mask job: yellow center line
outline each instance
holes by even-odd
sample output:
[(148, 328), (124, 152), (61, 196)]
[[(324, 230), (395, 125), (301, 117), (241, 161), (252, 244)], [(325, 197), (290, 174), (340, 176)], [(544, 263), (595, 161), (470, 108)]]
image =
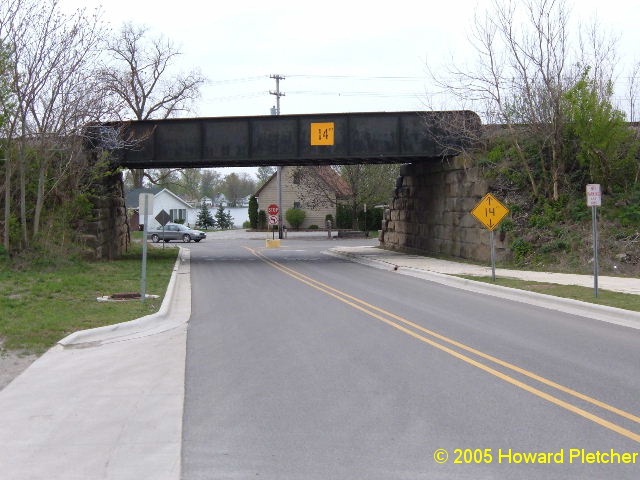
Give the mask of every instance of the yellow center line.
[(386, 316), (456, 347), (502, 366), (551, 387), (635, 422), (640, 423), (640, 417), (620, 409), (547, 379), (534, 373), (485, 353), (425, 328), (401, 317), (325, 284), (270, 259), (253, 249), (244, 247), (254, 255), (278, 270), (309, 286), (322, 292), (344, 303), (417, 339), (524, 390), (628, 438), (640, 443), (640, 435), (636, 433), (525, 383), (446, 346), (405, 327), (385, 317)]

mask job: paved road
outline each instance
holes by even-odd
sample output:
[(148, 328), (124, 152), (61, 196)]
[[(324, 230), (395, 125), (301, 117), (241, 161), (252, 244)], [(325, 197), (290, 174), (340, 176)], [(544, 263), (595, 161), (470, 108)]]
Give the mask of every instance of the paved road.
[[(188, 334), (182, 457), (182, 479), (449, 479), (456, 478), (565, 479), (639, 478), (640, 458), (630, 464), (597, 464), (611, 457), (612, 448), (622, 462), (640, 451), (640, 378), (640, 331), (470, 293), (417, 279), (370, 268), (322, 254), (329, 242), (302, 240), (287, 240), (286, 248), (265, 250), (263, 240), (211, 240), (191, 248), (192, 312)], [(523, 453), (553, 453), (545, 458), (561, 464), (526, 464)], [(439, 464), (433, 457), (439, 448), (448, 451), (449, 461)]]

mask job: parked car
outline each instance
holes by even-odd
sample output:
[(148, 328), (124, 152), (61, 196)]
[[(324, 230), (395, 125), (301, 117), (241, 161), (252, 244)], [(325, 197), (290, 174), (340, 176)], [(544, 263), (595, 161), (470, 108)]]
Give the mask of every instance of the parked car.
[(205, 233), (199, 230), (194, 230), (184, 225), (178, 224), (170, 223), (164, 226), (164, 231), (161, 229), (148, 232), (148, 239), (151, 239), (155, 243), (162, 241), (167, 242), (174, 240), (179, 240), (188, 243), (192, 240), (198, 242), (206, 237)]

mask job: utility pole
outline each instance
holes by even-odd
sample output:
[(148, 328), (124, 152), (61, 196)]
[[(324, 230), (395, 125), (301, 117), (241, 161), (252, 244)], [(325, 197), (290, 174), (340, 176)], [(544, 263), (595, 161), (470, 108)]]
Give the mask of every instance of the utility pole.
[[(280, 209), (278, 216), (278, 223), (279, 239), (283, 239), (283, 228), (282, 213), (283, 209), (282, 202), (282, 167), (278, 165), (277, 170), (278, 200), (278, 205)], [(285, 96), (285, 94), (280, 91), (280, 80), (286, 79), (282, 75), (274, 74), (269, 77), (276, 80), (276, 91), (269, 91), (270, 94), (276, 96), (276, 102), (275, 115), (280, 115), (280, 97)]]
[(272, 95), (276, 96), (276, 104), (275, 115), (280, 115), (280, 97), (285, 96), (285, 93), (280, 92), (280, 80), (284, 80), (286, 77), (276, 74), (270, 76), (270, 78), (275, 79), (276, 83), (276, 90), (274, 91), (270, 90), (269, 93)]

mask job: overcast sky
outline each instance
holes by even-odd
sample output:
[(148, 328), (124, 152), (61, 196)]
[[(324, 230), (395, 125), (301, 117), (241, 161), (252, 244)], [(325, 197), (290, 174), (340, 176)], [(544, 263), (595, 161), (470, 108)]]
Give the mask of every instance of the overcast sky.
[[(286, 77), (280, 82), (282, 114), (376, 111), (403, 111), (459, 107), (446, 104), (429, 80), (426, 63), (438, 72), (453, 59), (459, 64), (473, 56), (468, 38), (475, 8), (487, 9), (493, 0), (232, 0), (228, 1), (214, 0), (61, 0), (62, 5), (69, 8), (102, 6), (103, 18), (116, 30), (126, 21), (148, 26), (152, 35), (162, 34), (172, 40), (183, 54), (180, 58), (180, 68), (185, 71), (197, 68), (209, 79), (193, 116), (222, 116), (267, 115), (276, 102), (269, 90), (275, 90), (275, 81), (269, 77), (276, 74)], [(619, 87), (624, 88), (632, 65), (640, 59), (640, 0), (568, 0), (574, 22), (590, 23), (597, 18), (601, 28), (618, 38)]]
[[(102, 6), (104, 17), (116, 30), (126, 21), (148, 26), (153, 34), (163, 34), (174, 41), (183, 53), (179, 62), (184, 70), (198, 68), (210, 80), (195, 113), (202, 116), (268, 115), (276, 99), (268, 92), (275, 89), (275, 82), (269, 75), (278, 74), (287, 78), (281, 82), (281, 114), (292, 113), (422, 110), (439, 99), (432, 96), (436, 90), (429, 82), (425, 65), (427, 61), (437, 69), (453, 57), (458, 62), (472, 55), (468, 36), (475, 6), (486, 8), (492, 0), (367, 0), (230, 0), (189, 0), (181, 2), (176, 0), (61, 0), (63, 5)], [(587, 23), (597, 16), (601, 26), (619, 37), (620, 67), (627, 67), (640, 58), (640, 0), (580, 0), (572, 3), (572, 17)], [(620, 75), (629, 75), (621, 68)]]

